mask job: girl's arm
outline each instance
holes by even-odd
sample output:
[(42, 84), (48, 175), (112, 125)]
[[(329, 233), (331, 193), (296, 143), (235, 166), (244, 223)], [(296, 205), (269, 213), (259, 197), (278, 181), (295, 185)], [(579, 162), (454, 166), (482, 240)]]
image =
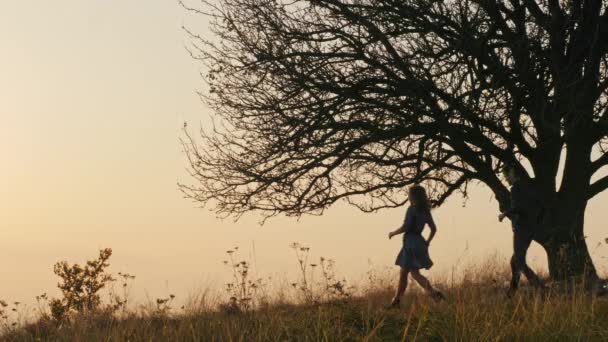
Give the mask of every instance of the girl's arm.
[(402, 225), (401, 227), (389, 233), (389, 238), (390, 240), (393, 236), (401, 234), (405, 232), (405, 225)]
[(389, 233), (389, 239), (396, 235), (401, 234), (406, 232), (409, 225), (413, 224), (413, 217), (414, 213), (411, 207), (406, 211), (406, 214), (403, 225), (399, 228)]
[(435, 236), (437, 229), (436, 225), (431, 214), (429, 212), (429, 224), (428, 222), (431, 231), (429, 236), (426, 242), (428, 246), (431, 242)]

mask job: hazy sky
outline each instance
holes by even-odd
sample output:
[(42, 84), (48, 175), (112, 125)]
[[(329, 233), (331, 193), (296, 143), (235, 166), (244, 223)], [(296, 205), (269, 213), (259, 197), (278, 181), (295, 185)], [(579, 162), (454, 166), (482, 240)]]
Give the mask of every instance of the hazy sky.
[[(191, 181), (185, 172), (186, 162), (178, 141), (184, 120), (194, 127), (205, 123), (208, 111), (193, 92), (200, 88), (199, 67), (183, 49), (188, 39), (180, 28), (183, 23), (199, 27), (201, 19), (187, 15), (174, 0), (137, 1), (129, 0), (64, 0), (56, 1), (0, 1), (0, 253), (0, 299), (30, 301), (35, 295), (53, 290), (57, 280), (52, 271), (53, 263), (63, 259), (81, 262), (104, 247), (113, 247), (112, 269), (137, 275), (133, 288), (139, 298), (147, 295), (154, 298), (172, 293), (182, 297), (211, 283), (220, 284), (229, 274), (222, 263), (225, 251), (237, 244), (247, 254), (255, 252), (255, 260), (261, 274), (293, 279), (296, 262), (288, 245), (295, 240), (312, 247), (312, 255), (335, 258), (339, 272), (351, 278), (362, 278), (367, 270), (392, 266), (401, 243), (399, 238), (387, 241), (387, 233), (402, 223), (404, 208), (364, 214), (342, 204), (330, 209), (324, 216), (295, 219), (277, 218), (260, 227), (254, 214), (237, 222), (217, 220), (212, 212), (200, 209), (181, 196), (175, 183)], [(498, 251), (505, 259), (509, 253), (511, 233), (509, 223), (497, 223), (497, 206), (487, 188), (475, 188), (465, 209), (460, 198), (454, 198), (434, 213), (440, 230), (430, 252), (437, 266), (428, 272), (432, 277), (447, 273), (462, 258), (475, 261)], [(604, 193), (590, 205), (587, 215), (587, 232), (590, 250), (608, 235), (606, 229), (608, 196)], [(599, 270), (607, 267), (608, 245), (593, 252)], [(528, 259), (535, 265), (545, 259), (539, 247), (534, 246)]]

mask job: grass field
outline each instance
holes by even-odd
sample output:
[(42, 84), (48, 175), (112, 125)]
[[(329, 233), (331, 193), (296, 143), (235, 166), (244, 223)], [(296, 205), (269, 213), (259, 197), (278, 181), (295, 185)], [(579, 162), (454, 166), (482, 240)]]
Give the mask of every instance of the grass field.
[[(542, 295), (524, 285), (514, 298), (506, 298), (504, 288), (509, 275), (506, 266), (493, 260), (481, 265), (466, 267), (459, 281), (435, 279), (435, 285), (446, 293), (447, 301), (435, 303), (412, 282), (399, 309), (387, 309), (393, 290), (394, 279), (390, 275), (369, 272), (366, 281), (351, 287), (334, 274), (331, 260), (321, 260), (320, 264), (304, 263), (306, 255), (301, 253), (302, 278), (296, 283), (274, 286), (252, 278), (247, 262), (231, 262), (234, 279), (222, 294), (200, 293), (182, 308), (171, 308), (172, 298), (159, 299), (149, 306), (100, 304), (93, 310), (72, 310), (61, 319), (54, 319), (49, 307), (42, 307), (38, 319), (28, 323), (14, 324), (4, 321), (2, 341), (275, 341), (522, 341), (608, 341), (608, 299), (593, 296), (577, 288), (565, 290), (563, 285), (551, 284), (551, 290)], [(316, 269), (317, 275), (315, 280), (312, 272)]]

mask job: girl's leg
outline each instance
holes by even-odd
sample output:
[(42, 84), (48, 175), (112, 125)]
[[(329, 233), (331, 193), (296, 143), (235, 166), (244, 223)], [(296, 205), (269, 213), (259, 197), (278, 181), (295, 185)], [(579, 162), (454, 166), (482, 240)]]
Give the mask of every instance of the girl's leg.
[(419, 270), (412, 270), (411, 272), (413, 277), (418, 283), (422, 287), (426, 290), (431, 293), (435, 291), (434, 290), (428, 279), (421, 274), (420, 275)]
[(444, 298), (443, 294), (439, 291), (433, 288), (429, 280), (421, 274), (420, 275), (419, 270), (412, 270), (411, 272), (412, 276), (420, 285), (422, 287), (428, 292), (430, 293), (432, 297), (436, 300), (440, 300), (444, 299)]
[(400, 272), (400, 276), (398, 286), (395, 295), (392, 302), (394, 304), (398, 303), (400, 299), (403, 295), (406, 290), (407, 287), (408, 277), (409, 270), (405, 268), (401, 268)]

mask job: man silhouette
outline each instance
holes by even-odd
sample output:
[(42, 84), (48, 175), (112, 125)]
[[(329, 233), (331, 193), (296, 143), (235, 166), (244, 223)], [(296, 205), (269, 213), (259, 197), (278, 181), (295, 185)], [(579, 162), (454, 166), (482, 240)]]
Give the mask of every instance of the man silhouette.
[(506, 216), (512, 221), (513, 237), (513, 255), (511, 259), (511, 263), (512, 277), (507, 295), (510, 297), (517, 291), (522, 271), (530, 283), (537, 288), (544, 288), (544, 284), (531, 268), (526, 264), (526, 253), (533, 239), (533, 235), (536, 227), (541, 222), (543, 213), (543, 207), (541, 198), (532, 180), (520, 173), (519, 170), (512, 165), (508, 165), (503, 168), (503, 173), (507, 181), (511, 186), (511, 196), (510, 207), (499, 215), (499, 220), (501, 223)]

